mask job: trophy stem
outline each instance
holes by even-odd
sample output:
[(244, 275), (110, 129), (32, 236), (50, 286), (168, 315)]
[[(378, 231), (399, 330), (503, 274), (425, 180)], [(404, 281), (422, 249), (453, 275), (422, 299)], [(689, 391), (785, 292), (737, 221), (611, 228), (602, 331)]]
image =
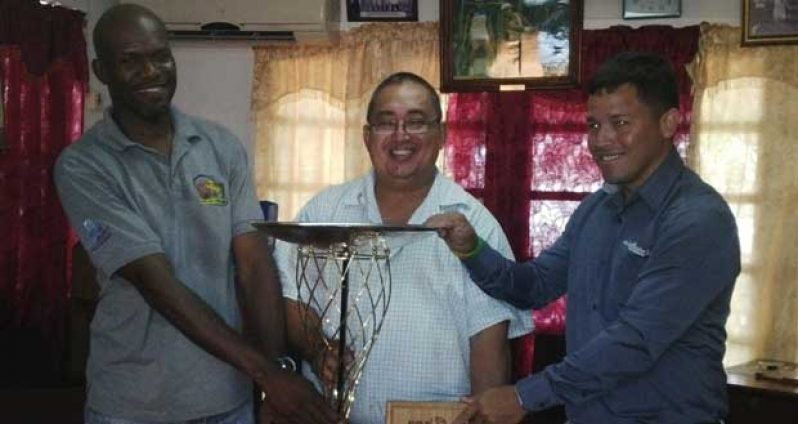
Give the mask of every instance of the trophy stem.
[[(295, 277), (297, 300), (302, 307), (300, 319), (303, 323), (306, 340), (311, 349), (318, 349), (317, 355), (311, 355), (321, 369), (312, 371), (317, 373), (315, 380), (331, 407), (339, 413), (340, 423), (347, 423), (355, 400), (355, 392), (365, 368), (366, 361), (382, 328), (390, 300), (392, 284), (388, 244), (384, 236), (390, 233), (405, 232), (435, 232), (434, 228), (419, 226), (394, 226), (363, 224), (269, 223), (256, 223), (256, 227), (282, 241), (299, 245), (296, 251)], [(331, 375), (326, 372), (328, 360), (338, 367)], [(338, 358), (329, 358), (336, 353)]]
[(347, 324), (349, 288), (349, 264), (351, 257), (349, 249), (344, 249), (343, 256), (341, 279), (341, 311), (339, 321), (340, 334), (338, 342), (338, 359), (337, 382), (336, 382), (338, 397), (338, 412), (344, 414), (346, 409), (348, 394), (346, 391), (346, 368), (347, 328)]

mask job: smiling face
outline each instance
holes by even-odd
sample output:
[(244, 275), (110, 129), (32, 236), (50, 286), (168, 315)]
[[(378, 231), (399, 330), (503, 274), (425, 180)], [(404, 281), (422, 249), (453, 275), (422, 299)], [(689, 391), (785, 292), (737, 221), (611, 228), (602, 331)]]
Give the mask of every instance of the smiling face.
[[(433, 182), (435, 174), (435, 163), (443, 143), (443, 131), (439, 122), (440, 118), (427, 89), (419, 84), (409, 81), (384, 86), (373, 99), (373, 106), (369, 124), (364, 127), (364, 141), (377, 177), (378, 182), (389, 182), (393, 184), (420, 185)], [(409, 128), (425, 127), (428, 131), (411, 135), (405, 130)], [(386, 133), (377, 130), (378, 127), (391, 127), (391, 123), (396, 130)]]
[(100, 57), (93, 62), (95, 72), (100, 80), (107, 85), (115, 112), (130, 113), (146, 120), (152, 119), (169, 112), (169, 107), (176, 88), (176, 66), (168, 43), (167, 34), (163, 25), (156, 17), (145, 14), (141, 14), (117, 20), (113, 23), (113, 29), (108, 29), (103, 35)]
[(651, 175), (665, 159), (672, 148), (672, 139), (679, 121), (678, 109), (670, 108), (660, 115), (639, 99), (637, 88), (626, 82), (613, 91), (601, 90), (591, 95), (588, 101), (588, 145), (594, 160), (600, 169), (605, 182), (619, 185), (626, 196), (638, 189)]

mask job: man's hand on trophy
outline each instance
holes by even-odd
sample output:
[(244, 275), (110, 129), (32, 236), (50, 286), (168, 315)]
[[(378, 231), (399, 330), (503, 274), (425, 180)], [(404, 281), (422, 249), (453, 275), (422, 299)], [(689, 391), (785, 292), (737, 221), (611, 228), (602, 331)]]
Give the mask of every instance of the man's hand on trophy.
[(320, 379), (325, 388), (327, 393), (331, 393), (336, 386), (338, 377), (338, 371), (340, 366), (344, 366), (344, 375), (354, 361), (354, 354), (350, 349), (346, 348), (343, 362), (339, 357), (339, 345), (338, 340), (332, 340), (326, 343), (326, 347), (320, 351), (312, 363), (314, 372)]
[(446, 242), (450, 249), (459, 257), (466, 257), (478, 248), (479, 240), (473, 228), (464, 215), (456, 212), (446, 212), (448, 213), (437, 214), (430, 217), (425, 221), (424, 225), (430, 227), (436, 228), (440, 237)]
[(299, 375), (284, 370), (280, 370), (271, 374), (266, 385), (262, 388), (265, 393), (259, 416), (259, 422), (263, 424), (280, 423), (313, 424), (333, 424), (338, 422), (337, 414), (329, 407), (322, 397), (309, 382)]

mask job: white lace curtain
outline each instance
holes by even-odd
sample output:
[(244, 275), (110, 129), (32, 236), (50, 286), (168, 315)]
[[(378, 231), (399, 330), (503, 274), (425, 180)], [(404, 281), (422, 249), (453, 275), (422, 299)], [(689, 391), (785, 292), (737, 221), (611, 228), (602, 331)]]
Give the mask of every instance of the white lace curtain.
[(693, 168), (728, 200), (736, 216), (742, 244), (743, 266), (732, 300), (732, 311), (727, 326), (728, 336), (726, 364), (731, 365), (758, 358), (765, 358), (798, 362), (798, 211), (798, 93), (798, 46), (774, 46), (740, 47), (740, 28), (718, 25), (703, 24), (698, 55), (691, 66), (695, 90), (694, 114), (689, 157)]

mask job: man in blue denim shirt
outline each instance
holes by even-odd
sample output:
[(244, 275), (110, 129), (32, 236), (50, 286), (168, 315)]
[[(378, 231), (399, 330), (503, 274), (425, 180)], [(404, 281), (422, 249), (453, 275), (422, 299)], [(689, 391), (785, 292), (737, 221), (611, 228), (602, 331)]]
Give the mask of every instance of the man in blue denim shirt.
[(466, 400), (469, 405), (456, 423), (476, 418), (493, 423), (518, 423), (527, 412), (564, 404), (571, 423), (718, 423), (727, 413), (726, 378), (722, 364), (726, 335), (724, 328), (734, 283), (740, 269), (739, 243), (734, 218), (722, 197), (683, 164), (671, 142), (679, 121), (677, 84), (669, 63), (656, 55), (624, 52), (602, 65), (589, 86), (588, 115), (588, 145), (605, 181), (604, 187), (584, 200), (573, 215), (560, 239), (533, 261), (519, 264), (506, 259), (485, 245), (462, 215), (446, 214), (430, 218), (427, 224), (437, 226), (451, 249), (461, 256), (473, 279), (485, 292), (522, 308), (539, 308), (567, 293), (567, 354), (563, 361), (512, 385), (493, 389)]

